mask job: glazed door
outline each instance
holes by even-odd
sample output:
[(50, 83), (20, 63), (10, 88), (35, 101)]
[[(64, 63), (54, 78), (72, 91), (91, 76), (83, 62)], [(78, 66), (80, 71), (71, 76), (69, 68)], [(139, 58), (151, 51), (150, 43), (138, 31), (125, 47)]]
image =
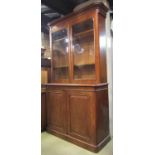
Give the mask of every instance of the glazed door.
[(95, 123), (94, 119), (95, 107), (94, 108), (95, 103), (93, 93), (89, 92), (85, 92), (73, 91), (71, 92), (69, 92), (68, 97), (67, 108), (68, 112), (68, 134), (73, 137), (87, 142), (92, 142), (92, 144), (94, 140), (92, 135), (96, 134), (93, 127)]
[(77, 23), (76, 23), (72, 25), (72, 43), (73, 61), (73, 80), (77, 82), (83, 80), (95, 80), (96, 76), (95, 69), (95, 54), (94, 35), (94, 22), (93, 18), (90, 18)]
[(47, 130), (53, 131), (57, 131), (62, 133), (66, 133), (66, 100), (65, 96), (66, 96), (64, 91), (57, 91), (53, 90), (52, 92), (48, 92), (47, 95)]
[(69, 46), (68, 29), (66, 28), (60, 28), (60, 29), (52, 31), (51, 38), (52, 36), (52, 58), (53, 66), (52, 64), (53, 72), (52, 70), (53, 80), (51, 81), (56, 82), (68, 82), (69, 80)]

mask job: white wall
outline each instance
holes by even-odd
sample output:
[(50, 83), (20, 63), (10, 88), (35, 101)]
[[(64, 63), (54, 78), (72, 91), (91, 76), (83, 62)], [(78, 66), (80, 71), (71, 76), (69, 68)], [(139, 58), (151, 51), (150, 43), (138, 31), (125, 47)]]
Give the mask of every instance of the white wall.
[(111, 31), (110, 33), (111, 25), (110, 14), (108, 11), (106, 18), (106, 37), (107, 53), (107, 75), (108, 73), (107, 77), (108, 76), (107, 80), (108, 78), (109, 96), (109, 112), (110, 128), (110, 134), (112, 138), (113, 134), (113, 87), (112, 89), (113, 85), (113, 53), (112, 40)]

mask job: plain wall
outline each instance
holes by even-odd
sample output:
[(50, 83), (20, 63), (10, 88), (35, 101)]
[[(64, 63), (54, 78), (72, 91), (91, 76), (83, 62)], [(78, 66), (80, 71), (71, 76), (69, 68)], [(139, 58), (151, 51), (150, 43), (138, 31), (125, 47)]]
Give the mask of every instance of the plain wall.
[(111, 33), (111, 23), (110, 14), (111, 13), (107, 12), (106, 19), (106, 45), (107, 51), (106, 49), (107, 55), (107, 75), (109, 91), (109, 113), (110, 129), (110, 134), (112, 138), (113, 136), (113, 48), (112, 44), (113, 46), (112, 41), (113, 39)]

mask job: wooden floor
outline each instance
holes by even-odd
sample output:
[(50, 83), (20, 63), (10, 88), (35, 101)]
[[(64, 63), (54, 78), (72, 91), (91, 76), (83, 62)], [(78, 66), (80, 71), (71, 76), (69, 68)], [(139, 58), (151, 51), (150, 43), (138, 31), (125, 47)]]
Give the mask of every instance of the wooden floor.
[(75, 145), (71, 143), (61, 139), (46, 132), (42, 132), (41, 137), (41, 155), (110, 155), (114, 154), (112, 152), (113, 148), (112, 144), (112, 140), (99, 152), (97, 153), (93, 153), (82, 148)]

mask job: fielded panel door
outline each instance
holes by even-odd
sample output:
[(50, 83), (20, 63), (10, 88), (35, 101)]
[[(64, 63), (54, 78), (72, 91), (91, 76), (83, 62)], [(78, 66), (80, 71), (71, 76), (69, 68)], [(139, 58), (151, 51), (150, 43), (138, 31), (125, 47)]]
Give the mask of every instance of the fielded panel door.
[(76, 91), (78, 92), (71, 91), (73, 92), (69, 92), (68, 97), (67, 105), (68, 117), (68, 134), (73, 137), (76, 138), (80, 139), (87, 142), (91, 142), (93, 141), (93, 137), (92, 136), (94, 132), (94, 128), (93, 127), (95, 124), (94, 117), (95, 119), (95, 108), (94, 97), (92, 93), (88, 92), (82, 92)]
[(47, 128), (51, 130), (60, 131), (58, 132), (66, 133), (66, 103), (65, 92), (63, 91), (55, 91), (53, 90), (52, 92), (48, 92), (47, 95)]

